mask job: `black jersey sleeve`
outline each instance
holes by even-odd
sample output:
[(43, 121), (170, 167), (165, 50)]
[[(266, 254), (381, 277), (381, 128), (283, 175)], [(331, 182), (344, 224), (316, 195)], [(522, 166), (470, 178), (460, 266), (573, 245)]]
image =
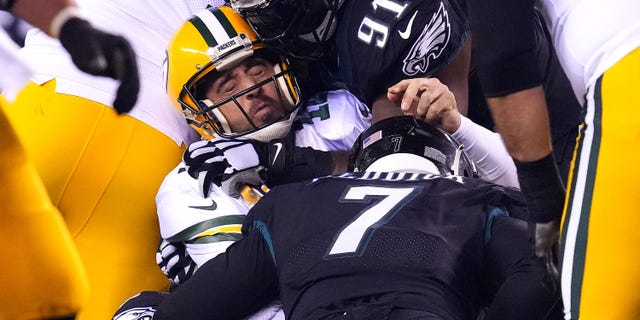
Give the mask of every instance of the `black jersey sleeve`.
[(473, 62), (486, 97), (496, 97), (531, 88), (541, 84), (541, 77), (536, 59), (536, 43), (535, 28), (536, 18), (533, 0), (485, 0), (481, 1), (467, 0), (473, 45)]
[(270, 251), (260, 232), (249, 232), (243, 239), (238, 241), (228, 248), (226, 252), (203, 264), (188, 281), (174, 290), (158, 308), (153, 319), (189, 319), (193, 320), (204, 319), (240, 319), (254, 313), (278, 298), (278, 291), (276, 271)]

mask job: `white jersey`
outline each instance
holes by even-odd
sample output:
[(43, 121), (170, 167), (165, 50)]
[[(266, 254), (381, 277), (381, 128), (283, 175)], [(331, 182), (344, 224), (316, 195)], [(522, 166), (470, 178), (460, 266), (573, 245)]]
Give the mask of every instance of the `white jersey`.
[(543, 12), (552, 35), (555, 48), (560, 61), (571, 83), (576, 95), (583, 103), (587, 88), (593, 84), (603, 73), (618, 61), (636, 48), (640, 47), (640, 1), (636, 0), (537, 0)]
[(3, 70), (0, 73), (0, 92), (10, 101), (14, 100), (17, 94), (24, 86), (32, 75), (33, 71), (24, 60), (20, 58), (18, 54), (19, 47), (9, 36), (4, 29), (0, 28), (0, 68)]
[[(217, 6), (223, 4), (224, 0), (109, 0), (76, 0), (82, 14), (97, 28), (126, 37), (131, 43), (137, 55), (141, 86), (137, 104), (129, 115), (155, 128), (172, 139), (178, 144), (185, 142), (192, 142), (196, 137), (194, 132), (186, 123), (182, 115), (174, 106), (166, 94), (162, 68), (168, 43), (179, 26), (196, 12), (210, 5)], [(111, 106), (118, 85), (117, 81), (109, 78), (92, 76), (79, 71), (72, 62), (67, 52), (56, 39), (51, 38), (41, 31), (36, 29), (29, 32), (21, 54), (37, 71), (34, 81), (39, 85), (56, 77), (58, 92), (83, 97)]]
[[(240, 198), (230, 197), (215, 185), (212, 185), (208, 198), (203, 198), (197, 180), (189, 177), (183, 162), (164, 179), (156, 198), (161, 234), (162, 238), (172, 242), (187, 242), (187, 251), (194, 261), (200, 265), (226, 250), (228, 246), (240, 237), (240, 227), (253, 202)], [(319, 94), (309, 100), (309, 104), (298, 113), (292, 130), (295, 130), (295, 142), (297, 146), (308, 147), (323, 151), (340, 150), (350, 150), (358, 135), (370, 125), (370, 115), (365, 105), (347, 91), (337, 90)]]

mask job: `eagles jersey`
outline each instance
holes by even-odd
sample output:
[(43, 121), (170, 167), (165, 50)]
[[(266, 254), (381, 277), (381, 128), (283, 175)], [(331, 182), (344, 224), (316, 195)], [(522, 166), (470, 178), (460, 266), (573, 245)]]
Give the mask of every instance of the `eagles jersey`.
[[(485, 294), (507, 298), (485, 284), (514, 280), (511, 274), (523, 275), (519, 286), (505, 286), (529, 292), (535, 304), (550, 293), (536, 284), (541, 278), (528, 273), (535, 269), (530, 264), (526, 223), (506, 215), (522, 216), (526, 214), (524, 201), (519, 192), (475, 179), (414, 173), (387, 173), (365, 172), (360, 174), (347, 173), (339, 177), (319, 178), (312, 182), (303, 182), (275, 187), (252, 208), (243, 226), (244, 238), (233, 245), (224, 253), (202, 266), (192, 279), (173, 292), (167, 304), (161, 307), (154, 319), (231, 319), (243, 316), (242, 311), (256, 309), (255, 305), (280, 296), (287, 319), (317, 319), (350, 312), (352, 304), (390, 305), (396, 308), (427, 311), (437, 315), (437, 319), (476, 319), (478, 308), (486, 303)], [(510, 301), (504, 305), (522, 307), (522, 317), (528, 319), (528, 313), (547, 312), (547, 304), (538, 304), (539, 310), (528, 310), (519, 302)]]
[[(234, 241), (241, 239), (240, 229), (245, 216), (254, 202), (259, 199), (261, 190), (247, 189), (243, 191), (243, 197), (237, 198), (230, 197), (220, 188), (214, 184), (207, 198), (203, 198), (197, 180), (190, 177), (183, 162), (168, 174), (160, 187), (156, 197), (161, 236), (170, 242), (185, 242), (190, 256), (199, 265), (222, 252)], [(358, 135), (369, 126), (370, 116), (366, 107), (351, 94), (343, 90), (320, 93), (308, 100), (307, 106), (300, 110), (292, 128), (295, 132), (296, 146), (305, 147), (312, 147), (317, 150), (327, 151), (334, 150), (350, 150)]]
[(338, 85), (345, 86), (370, 107), (376, 96), (386, 92), (387, 88), (403, 79), (432, 76), (438, 69), (451, 61), (462, 47), (466, 38), (466, 16), (455, 1), (445, 0), (430, 0), (426, 1), (414, 0), (405, 1), (383, 0), (350, 0), (343, 3), (335, 36), (335, 45), (338, 58), (336, 80)]

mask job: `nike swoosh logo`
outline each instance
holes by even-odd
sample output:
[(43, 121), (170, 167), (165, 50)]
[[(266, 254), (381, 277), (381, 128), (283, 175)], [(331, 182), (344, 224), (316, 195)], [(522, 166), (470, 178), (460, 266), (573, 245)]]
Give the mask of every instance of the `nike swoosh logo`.
[(278, 158), (279, 153), (280, 153), (283, 146), (282, 147), (282, 143), (278, 142), (279, 143), (274, 143), (275, 147), (276, 145), (276, 150), (274, 154), (273, 161), (271, 165), (273, 166)]
[(408, 23), (406, 29), (402, 32), (399, 30), (397, 30), (401, 38), (406, 40), (407, 39), (408, 39), (411, 33), (411, 29), (415, 16), (416, 18), (417, 12), (416, 10)]
[(189, 208), (205, 210), (213, 210), (217, 209), (217, 203), (212, 199), (208, 199), (211, 200), (211, 204), (210, 205), (202, 206), (188, 206)]

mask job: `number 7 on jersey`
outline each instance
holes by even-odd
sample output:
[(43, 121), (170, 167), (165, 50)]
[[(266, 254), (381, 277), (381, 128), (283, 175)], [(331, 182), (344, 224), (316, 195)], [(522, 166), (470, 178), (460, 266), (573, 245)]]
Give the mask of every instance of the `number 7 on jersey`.
[(354, 187), (348, 187), (340, 200), (341, 203), (366, 203), (375, 202), (364, 210), (338, 233), (328, 253), (324, 258), (330, 258), (342, 256), (360, 255), (365, 247), (368, 240), (375, 229), (383, 225), (387, 222), (406, 204), (419, 193), (420, 187), (391, 187), (369, 186), (356, 186)]

